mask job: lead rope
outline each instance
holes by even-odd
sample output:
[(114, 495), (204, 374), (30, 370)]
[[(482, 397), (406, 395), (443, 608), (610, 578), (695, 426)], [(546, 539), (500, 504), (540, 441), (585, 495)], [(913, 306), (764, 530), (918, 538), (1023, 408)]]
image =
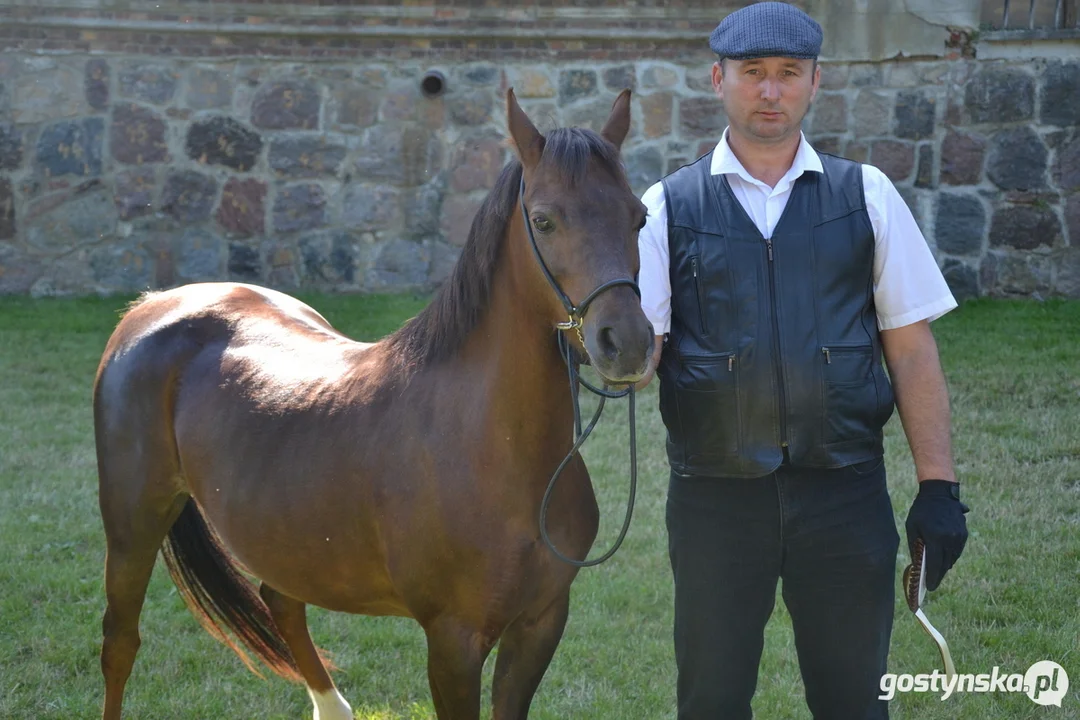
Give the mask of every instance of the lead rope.
[[(636, 394), (632, 384), (622, 391), (613, 391), (597, 388), (581, 377), (571, 355), (571, 346), (561, 331), (558, 336), (560, 349), (567, 366), (574, 412), (575, 428), (575, 441), (569, 453), (560, 464), (550, 480), (542, 500), (539, 525), (542, 537), (549, 549), (562, 561), (579, 568), (596, 566), (611, 558), (623, 543), (631, 522), (636, 494), (637, 477), (636, 456)], [(580, 561), (567, 557), (558, 550), (548, 535), (546, 524), (548, 506), (558, 478), (596, 426), (608, 398), (618, 398), (629, 396), (630, 460), (631, 464), (630, 491), (622, 528), (613, 546), (600, 557), (593, 560)], [(582, 432), (578, 390), (581, 385), (599, 396), (599, 403), (594, 415), (587, 427)]]

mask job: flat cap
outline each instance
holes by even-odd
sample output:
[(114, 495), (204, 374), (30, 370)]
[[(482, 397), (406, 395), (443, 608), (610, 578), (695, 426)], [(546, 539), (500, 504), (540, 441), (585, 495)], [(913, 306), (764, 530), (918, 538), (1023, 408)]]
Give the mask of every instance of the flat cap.
[(760, 2), (745, 7), (730, 14), (722, 20), (710, 36), (709, 43), (712, 50), (722, 58), (741, 60), (766, 57), (783, 57), (803, 59), (818, 58), (823, 38), (821, 26), (811, 17), (798, 8), (783, 2)]

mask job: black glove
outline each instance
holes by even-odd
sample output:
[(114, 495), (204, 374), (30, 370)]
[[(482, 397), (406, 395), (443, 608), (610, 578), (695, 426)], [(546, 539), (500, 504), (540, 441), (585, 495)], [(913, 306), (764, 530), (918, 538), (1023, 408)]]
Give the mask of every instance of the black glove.
[(906, 530), (910, 553), (913, 558), (915, 540), (921, 537), (925, 546), (926, 586), (929, 591), (936, 590), (945, 574), (961, 556), (968, 536), (964, 514), (970, 511), (965, 504), (959, 501), (958, 484), (944, 480), (925, 480), (919, 483), (919, 491), (910, 508), (906, 522)]

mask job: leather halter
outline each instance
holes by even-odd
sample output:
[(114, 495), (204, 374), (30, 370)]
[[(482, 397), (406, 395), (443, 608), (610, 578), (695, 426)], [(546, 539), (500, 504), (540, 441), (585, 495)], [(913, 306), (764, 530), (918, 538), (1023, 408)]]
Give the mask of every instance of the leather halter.
[[(640, 298), (640, 289), (634, 280), (621, 278), (605, 282), (589, 293), (579, 305), (575, 306), (551, 273), (538, 248), (524, 199), (525, 186), (523, 172), (519, 187), (519, 204), (532, 250), (547, 281), (560, 300), (569, 320), (556, 323), (560, 350), (568, 369), (575, 421), (574, 443), (569, 453), (560, 464), (549, 482), (541, 504), (539, 523), (541, 535), (548, 548), (562, 561), (579, 568), (595, 566), (606, 561), (618, 550), (626, 536), (631, 521), (636, 494), (637, 478), (636, 454), (635, 392), (633, 384), (629, 384), (624, 390), (614, 391), (596, 387), (579, 376), (578, 363), (572, 358), (572, 348), (563, 331), (575, 330), (583, 350), (587, 354), (581, 329), (586, 312), (593, 301), (602, 293), (614, 287), (628, 284)], [(582, 446), (598, 422), (607, 398), (619, 398), (629, 396), (629, 415), (631, 467), (630, 490), (624, 521), (618, 537), (610, 550), (594, 560), (580, 561), (567, 557), (555, 547), (548, 534), (546, 526), (547, 511), (557, 479)], [(579, 398), (579, 384), (600, 397), (599, 404), (588, 426), (582, 431)]]

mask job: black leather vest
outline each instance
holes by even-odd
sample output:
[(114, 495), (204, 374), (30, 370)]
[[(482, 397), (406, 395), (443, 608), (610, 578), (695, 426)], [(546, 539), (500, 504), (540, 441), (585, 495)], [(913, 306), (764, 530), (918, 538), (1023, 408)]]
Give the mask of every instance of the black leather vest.
[(860, 164), (819, 152), (825, 173), (806, 171), (796, 182), (771, 239), (766, 241), (732, 192), (725, 175), (710, 175), (711, 152), (663, 179), (668, 219), (672, 313), (670, 331), (657, 373), (660, 381), (660, 410), (668, 431), (667, 448), (671, 469), (681, 474), (754, 478), (769, 474), (783, 462), (785, 446), (792, 466), (833, 468), (882, 456), (882, 429), (895, 408), (893, 390), (882, 365), (873, 294), (874, 235), (864, 198)]

